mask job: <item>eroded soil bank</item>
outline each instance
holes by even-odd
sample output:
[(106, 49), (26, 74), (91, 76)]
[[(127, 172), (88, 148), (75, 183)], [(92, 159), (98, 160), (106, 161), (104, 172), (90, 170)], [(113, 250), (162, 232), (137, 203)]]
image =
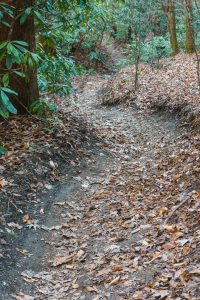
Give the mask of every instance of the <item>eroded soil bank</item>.
[[(0, 300), (47, 299), (51, 300), (62, 299), (91, 299), (95, 300), (102, 299), (199, 299), (198, 275), (199, 277), (198, 252), (199, 235), (198, 226), (199, 182), (199, 134), (181, 126), (178, 120), (162, 115), (148, 115), (129, 107), (100, 107), (97, 98), (97, 92), (105, 80), (98, 77), (90, 78), (84, 86), (77, 87), (78, 103), (71, 111), (72, 115), (85, 120), (92, 131), (98, 138), (98, 142), (93, 143), (83, 154), (83, 159), (75, 173), (68, 173), (59, 185), (41, 199), (42, 203), (35, 204), (34, 211), (39, 211), (38, 222), (26, 223), (22, 229), (13, 228), (14, 232), (18, 231), (17, 236), (13, 238), (13, 252), (21, 251), (19, 256), (2, 271)], [(171, 218), (167, 219), (175, 207), (183, 201), (188, 202), (175, 211)], [(30, 210), (29, 214), (36, 218), (34, 212)]]

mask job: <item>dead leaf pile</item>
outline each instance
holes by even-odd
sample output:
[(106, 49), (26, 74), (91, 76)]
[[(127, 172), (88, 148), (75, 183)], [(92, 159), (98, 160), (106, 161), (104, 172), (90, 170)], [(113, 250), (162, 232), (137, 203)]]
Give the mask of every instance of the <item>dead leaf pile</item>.
[[(25, 118), (20, 116), (11, 118), (9, 122), (5, 121), (0, 122), (1, 128), (0, 137), (1, 143), (7, 151), (4, 155), (0, 156), (0, 166), (1, 170), (0, 181), (0, 206), (1, 216), (4, 216), (5, 212), (12, 214), (13, 210), (21, 209), (26, 206), (27, 200), (37, 202), (37, 196), (39, 192), (46, 192), (53, 188), (52, 184), (58, 181), (61, 176), (70, 168), (78, 166), (80, 160), (84, 155), (84, 148), (89, 146), (91, 138), (85, 124), (80, 125), (73, 117), (60, 115), (58, 119), (56, 118), (48, 122), (37, 120), (30, 116)], [(8, 211), (6, 210), (11, 207)]]
[(200, 125), (200, 108), (199, 101), (200, 97), (197, 76), (195, 56), (188, 56), (181, 54), (173, 58), (166, 59), (162, 61), (162, 66), (158, 69), (153, 69), (147, 65), (140, 65), (140, 69), (139, 90), (135, 92), (134, 89), (134, 77), (135, 71), (134, 66), (125, 68), (108, 80), (98, 92), (100, 102), (105, 105), (125, 104), (127, 103), (135, 106), (144, 111), (148, 109), (166, 110), (172, 113), (177, 113), (185, 117), (188, 122), (192, 121), (195, 126)]
[(74, 177), (76, 181), (80, 183), (80, 188), (67, 205), (67, 201), (58, 202), (57, 206), (62, 212), (64, 227), (59, 223), (50, 242), (52, 247), (55, 247), (57, 254), (50, 263), (50, 271), (32, 275), (36, 281), (37, 299), (74, 299), (137, 299), (141, 300), (156, 299), (178, 300), (183, 299), (199, 299), (199, 264), (198, 260), (199, 246), (199, 213), (200, 195), (199, 160), (200, 138), (199, 133), (185, 128), (178, 128), (176, 120), (168, 120), (157, 117), (145, 116), (129, 107), (125, 108), (98, 108), (95, 93), (95, 82), (89, 82), (79, 95), (80, 109), (74, 113), (90, 121), (93, 127), (93, 131), (101, 141), (98, 157), (94, 156), (94, 170), (91, 163), (92, 173)]
[[(57, 300), (61, 299), (78, 300), (91, 299), (95, 300), (118, 299), (131, 299), (142, 300), (155, 299), (178, 300), (182, 299), (195, 300), (200, 299), (199, 284), (199, 248), (200, 179), (199, 175), (200, 167), (200, 133), (189, 128), (179, 127), (179, 120), (163, 118), (159, 115), (150, 116), (141, 111), (137, 111), (131, 107), (99, 107), (96, 92), (104, 81), (98, 82), (94, 76), (93, 81), (87, 82), (78, 95), (79, 108), (71, 114), (90, 123), (92, 132), (99, 138), (86, 166), (80, 168), (80, 173), (73, 177), (76, 188), (72, 194), (66, 193), (66, 199), (60, 199), (54, 207), (57, 211), (57, 216), (53, 221), (54, 226), (49, 228), (42, 225), (37, 230), (47, 231), (49, 240), (44, 242), (50, 246), (48, 256), (52, 258), (47, 260), (40, 270), (24, 270), (21, 274), (24, 282), (33, 286), (36, 300), (50, 299)], [(150, 107), (158, 95), (153, 88), (151, 102), (150, 85), (154, 88), (159, 87), (162, 96), (172, 92), (171, 75), (176, 75), (181, 68), (181, 55), (173, 62), (168, 60), (169, 65), (164, 69), (148, 75), (149, 85), (144, 84), (141, 90), (145, 89), (144, 95), (137, 98), (138, 106)], [(186, 90), (184, 101), (192, 92), (193, 88)], [(51, 171), (55, 172), (55, 159), (51, 158), (54, 164), (50, 163)], [(196, 95), (189, 105), (196, 105)], [(180, 83), (177, 93), (185, 88)], [(179, 78), (186, 84), (183, 73)], [(161, 73), (167, 72), (161, 82)], [(180, 94), (176, 94), (173, 99), (179, 99)], [(169, 84), (169, 92), (163, 82)], [(25, 224), (30, 218), (24, 217)], [(156, 80), (160, 80), (161, 89)], [(15, 222), (11, 227), (16, 227)], [(129, 68), (131, 74), (133, 68)]]

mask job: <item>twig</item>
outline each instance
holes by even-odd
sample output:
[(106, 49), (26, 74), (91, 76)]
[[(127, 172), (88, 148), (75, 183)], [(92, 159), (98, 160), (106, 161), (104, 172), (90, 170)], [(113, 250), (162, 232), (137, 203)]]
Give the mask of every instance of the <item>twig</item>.
[(18, 212), (22, 213), (24, 212), (20, 209), (14, 204), (12, 200), (9, 200), (7, 209), (7, 213), (10, 209), (10, 204), (12, 204), (16, 210)]
[(188, 196), (188, 197), (183, 200), (180, 204), (178, 204), (168, 216), (165, 221), (164, 220), (163, 226), (165, 226), (177, 210), (183, 206), (190, 198), (191, 200), (191, 195)]

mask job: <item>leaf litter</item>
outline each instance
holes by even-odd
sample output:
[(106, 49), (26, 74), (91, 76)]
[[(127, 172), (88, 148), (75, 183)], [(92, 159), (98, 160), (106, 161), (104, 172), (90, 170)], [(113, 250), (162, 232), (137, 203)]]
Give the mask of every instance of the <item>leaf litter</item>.
[(151, 68), (150, 65), (140, 65), (139, 84), (138, 92), (134, 90), (134, 81), (135, 67), (131, 66), (123, 69), (118, 73), (105, 82), (98, 92), (98, 97), (100, 102), (105, 105), (122, 104), (130, 104), (146, 112), (147, 111), (155, 110), (167, 111), (171, 113), (176, 113), (182, 116), (187, 123), (191, 123), (195, 126), (200, 126), (200, 107), (199, 103), (200, 95), (197, 78), (197, 72), (196, 59), (195, 55), (187, 56), (183, 54), (179, 54), (174, 58), (163, 59), (159, 68)]
[[(51, 247), (56, 249), (56, 254), (49, 263), (45, 270), (38, 271), (26, 270), (21, 274), (25, 281), (34, 286), (34, 299), (41, 300), (74, 299), (135, 299), (139, 300), (148, 299), (200, 299), (199, 282), (200, 267), (198, 258), (200, 233), (199, 228), (200, 180), (199, 176), (200, 166), (199, 162), (200, 136), (198, 132), (191, 128), (178, 127), (179, 121), (155, 115), (150, 116), (132, 107), (99, 107), (99, 98), (96, 91), (105, 83), (105, 79), (85, 78), (85, 84), (81, 83), (81, 89), (78, 93), (78, 104), (76, 110), (70, 109), (71, 114), (87, 121), (93, 132), (99, 139), (99, 145), (103, 151), (99, 156), (100, 164), (96, 166), (97, 171), (94, 176), (76, 176), (75, 180), (79, 182), (82, 193), (77, 193), (70, 199), (58, 201), (56, 206), (60, 211), (62, 222), (49, 228), (42, 225), (36, 230), (45, 229), (51, 232), (49, 243)], [(22, 293), (16, 294), (16, 299), (26, 299), (27, 295)], [(30, 219), (24, 216), (25, 224)], [(48, 164), (54, 171), (53, 163)], [(148, 92), (144, 97), (149, 99)], [(108, 158), (105, 152), (109, 154)]]

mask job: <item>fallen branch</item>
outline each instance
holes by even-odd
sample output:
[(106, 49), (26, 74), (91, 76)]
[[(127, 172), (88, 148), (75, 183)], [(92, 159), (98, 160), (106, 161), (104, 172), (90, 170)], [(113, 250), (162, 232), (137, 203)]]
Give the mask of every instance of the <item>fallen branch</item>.
[(165, 226), (177, 210), (183, 206), (190, 198), (191, 200), (191, 195), (188, 196), (188, 197), (183, 200), (180, 204), (178, 204), (168, 216), (165, 221), (164, 220), (163, 226)]

